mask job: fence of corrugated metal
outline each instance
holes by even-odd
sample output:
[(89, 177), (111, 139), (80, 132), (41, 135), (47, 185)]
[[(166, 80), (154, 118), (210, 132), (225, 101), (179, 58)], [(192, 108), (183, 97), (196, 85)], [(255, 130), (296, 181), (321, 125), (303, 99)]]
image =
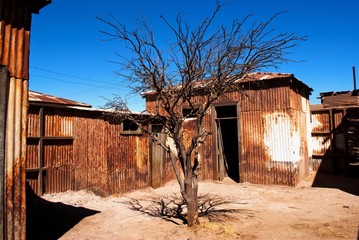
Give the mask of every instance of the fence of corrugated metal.
[(312, 135), (311, 144), (313, 152), (312, 168), (317, 171), (335, 173), (342, 173), (346, 171), (351, 162), (359, 162), (359, 143), (358, 139), (359, 129), (359, 108), (342, 107), (336, 108), (321, 108), (312, 108)]
[(121, 122), (106, 121), (101, 112), (63, 108), (35, 106), (30, 105), (28, 116), (27, 167), (27, 181), (31, 188), (38, 194), (58, 192), (63, 192), (69, 190), (75, 190), (88, 189), (102, 195), (121, 193), (149, 186), (149, 156), (148, 137), (144, 135), (121, 135)]

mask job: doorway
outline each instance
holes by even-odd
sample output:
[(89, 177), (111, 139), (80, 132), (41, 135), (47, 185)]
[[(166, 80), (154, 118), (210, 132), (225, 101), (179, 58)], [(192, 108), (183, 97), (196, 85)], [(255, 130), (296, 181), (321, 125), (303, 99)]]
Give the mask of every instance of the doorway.
[(218, 177), (219, 181), (226, 177), (230, 178), (236, 182), (240, 182), (240, 176), (239, 172), (240, 168), (239, 146), (238, 129), (238, 122), (237, 105), (228, 105), (224, 106), (215, 106), (215, 113), (216, 151)]

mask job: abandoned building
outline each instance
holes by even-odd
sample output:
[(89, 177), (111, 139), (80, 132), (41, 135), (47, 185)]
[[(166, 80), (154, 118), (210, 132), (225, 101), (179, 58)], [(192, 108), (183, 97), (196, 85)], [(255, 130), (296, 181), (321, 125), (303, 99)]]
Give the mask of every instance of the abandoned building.
[[(308, 146), (310, 138), (310, 115), (309, 96), (312, 90), (292, 74), (270, 73), (253, 73), (235, 83), (241, 86), (242, 92), (235, 91), (226, 93), (214, 103), (210, 112), (205, 119), (205, 128), (211, 133), (200, 147), (199, 154), (202, 164), (200, 178), (205, 179), (220, 180), (227, 176), (237, 182), (247, 182), (263, 184), (276, 184), (294, 186), (309, 174), (309, 165), (311, 154), (308, 150)], [(156, 110), (154, 92), (144, 93), (146, 100), (146, 109), (153, 114)], [(185, 133), (190, 139), (190, 134), (193, 129), (192, 119), (188, 119), (185, 128)], [(194, 105), (203, 102), (205, 96), (200, 94), (195, 97)], [(158, 168), (157, 172), (163, 172), (164, 166), (157, 164)]]
[[(158, 187), (175, 178), (170, 162), (164, 150), (135, 128), (131, 128), (126, 121), (116, 121), (104, 118), (105, 110), (92, 108), (90, 105), (30, 91), (28, 116), (26, 177), (28, 184), (34, 192), (38, 194), (86, 189), (92, 190), (101, 195), (107, 195), (125, 192), (150, 186)], [(237, 182), (246, 182), (268, 184), (295, 185), (308, 174), (310, 154), (308, 150), (308, 139), (310, 139), (310, 125), (309, 96), (311, 89), (291, 74), (265, 73), (257, 73), (249, 79), (240, 80), (246, 94), (233, 92), (218, 100), (213, 106), (205, 121), (206, 128), (211, 129), (212, 133), (201, 146), (200, 151), (202, 166), (200, 180), (220, 180), (227, 176)], [(148, 126), (151, 131), (161, 133), (161, 138), (165, 140), (166, 134), (160, 132), (156, 123)], [(186, 136), (190, 138), (192, 127), (190, 118), (185, 125)], [(146, 106), (149, 111), (155, 106), (146, 95)], [(253, 84), (253, 81), (260, 82), (260, 86)], [(199, 101), (204, 96), (197, 96)]]
[(30, 91), (29, 96), (28, 124), (27, 133), (27, 149), (26, 178), (29, 186), (38, 196), (44, 193), (63, 192), (69, 190), (87, 189), (104, 196), (116, 193), (121, 193), (150, 186), (150, 161), (148, 148), (149, 144), (149, 138), (137, 130), (132, 128), (127, 121), (117, 121), (106, 117), (106, 111), (102, 109), (96, 109), (87, 104), (81, 103), (36, 92)]
[(312, 169), (318, 171), (336, 174), (358, 175), (359, 171), (359, 98), (358, 89), (352, 91), (330, 92), (324, 92), (320, 94), (321, 104), (311, 105), (312, 119), (312, 140), (313, 162)]

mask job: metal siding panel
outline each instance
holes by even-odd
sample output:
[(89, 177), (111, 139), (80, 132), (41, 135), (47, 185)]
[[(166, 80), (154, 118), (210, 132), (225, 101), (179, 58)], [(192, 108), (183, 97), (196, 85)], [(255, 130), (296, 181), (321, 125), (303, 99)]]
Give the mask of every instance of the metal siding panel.
[(330, 123), (329, 119), (330, 119), (329, 111), (321, 111), (317, 112), (312, 112), (312, 132), (315, 133), (326, 133), (330, 132)]
[(318, 155), (323, 155), (326, 153), (331, 153), (330, 144), (331, 146), (330, 137), (327, 135), (324, 136), (312, 136), (312, 143), (311, 141), (312, 146), (313, 154)]
[[(306, 132), (301, 134), (297, 121), (301, 120), (298, 113), (293, 114), (286, 110), (282, 113), (287, 116), (286, 124), (280, 122), (276, 116), (281, 113), (275, 110), (286, 108), (290, 103), (287, 97), (288, 88), (284, 87), (278, 87), (278, 88), (258, 90), (257, 92), (250, 91), (248, 95), (248, 99), (244, 99), (241, 103), (241, 110), (242, 148), (243, 154), (241, 168), (241, 181), (247, 181), (255, 183), (295, 185), (297, 181), (297, 170), (294, 166), (294, 162), (302, 164), (300, 160), (304, 157), (302, 153), (303, 149), (299, 143), (306, 143)], [(273, 129), (275, 134), (269, 134), (267, 137), (268, 144), (270, 144), (271, 153), (270, 156), (264, 146), (265, 133), (269, 133), (271, 127), (278, 126), (278, 129)], [(273, 156), (283, 156), (284, 158), (280, 161), (274, 161)], [(267, 119), (268, 123), (264, 125), (267, 114), (276, 118), (272, 118)], [(256, 101), (261, 96), (260, 101)], [(302, 108), (302, 102), (299, 107)]]
[(39, 130), (39, 121), (40, 123), (39, 116), (39, 109), (34, 107), (35, 108), (30, 108), (27, 117), (27, 122), (28, 120), (27, 127), (27, 136), (30, 137), (37, 137), (40, 135)]
[[(3, 212), (1, 230), (8, 239), (26, 239), (26, 201), (25, 197), (26, 185), (25, 166), (26, 168), (26, 128), (28, 77), (29, 41), (31, 17), (31, 10), (27, 2), (21, 1), (5, 0), (0, 3), (1, 14), (0, 25), (0, 64), (8, 67), (9, 71), (10, 81), (13, 86), (13, 90), (9, 92), (9, 100), (7, 108), (8, 115), (6, 132), (7, 140), (6, 148), (5, 177), (4, 204), (5, 208)], [(15, 126), (12, 126), (14, 122)]]
[(88, 167), (87, 162), (87, 133), (86, 135), (87, 129), (88, 121), (79, 115), (75, 114), (74, 119), (74, 136), (73, 147), (74, 151), (75, 173), (75, 190), (79, 190), (87, 188), (87, 171)]
[(326, 172), (340, 172), (346, 169), (347, 150), (346, 127), (344, 120), (346, 109), (338, 109), (328, 108), (330, 109), (312, 111), (312, 127), (313, 161), (312, 165), (314, 170)]
[(204, 121), (204, 126), (206, 130), (210, 133), (205, 140), (201, 147), (202, 148), (200, 152), (201, 153), (202, 175), (202, 180), (210, 180), (214, 179), (214, 175), (213, 171), (214, 167), (212, 155), (212, 141), (211, 120), (211, 113), (210, 113), (205, 116)]
[(242, 153), (243, 153), (241, 165), (240, 176), (242, 182), (264, 183), (263, 166), (265, 161), (267, 160), (264, 155), (264, 150), (262, 141), (263, 137), (263, 125), (261, 116), (255, 112), (245, 112), (241, 113), (242, 145)]

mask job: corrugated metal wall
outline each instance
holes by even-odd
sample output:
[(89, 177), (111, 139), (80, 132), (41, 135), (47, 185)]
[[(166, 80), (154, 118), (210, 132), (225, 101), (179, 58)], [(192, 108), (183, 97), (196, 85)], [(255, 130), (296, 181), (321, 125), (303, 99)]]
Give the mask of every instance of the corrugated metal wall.
[(344, 107), (340, 108), (325, 108), (312, 110), (312, 134), (311, 143), (313, 147), (313, 155), (312, 166), (313, 170), (334, 173), (344, 173), (347, 169), (350, 162), (354, 162), (359, 154), (359, 143), (356, 139), (359, 132), (358, 124), (359, 120), (359, 108), (349, 108)]
[[(149, 186), (149, 144), (147, 135), (121, 135), (121, 123), (105, 121), (100, 112), (86, 111), (62, 108), (30, 106), (28, 117), (28, 148), (27, 179), (30, 186), (37, 194), (59, 192), (70, 190), (90, 189), (101, 195), (121, 193)], [(44, 129), (40, 127), (42, 121)], [(43, 161), (39, 161), (42, 154)], [(40, 149), (43, 148), (43, 154)]]
[(338, 110), (332, 109), (326, 109), (328, 110), (312, 111), (312, 147), (313, 152), (312, 167), (315, 171), (319, 170), (325, 172), (333, 172), (343, 168), (343, 166), (340, 166), (346, 157), (345, 154), (345, 132), (343, 118), (345, 114), (345, 109)]
[[(218, 99), (214, 105), (237, 104), (239, 110), (238, 115), (239, 128), (238, 133), (240, 149), (239, 148), (240, 181), (264, 184), (280, 184), (293, 186), (309, 174), (309, 160), (308, 143), (310, 139), (310, 127), (309, 88), (300, 82), (290, 79), (274, 79), (244, 84), (241, 92), (233, 92), (225, 94)], [(201, 179), (218, 179), (218, 171), (217, 134), (215, 120), (212, 116), (215, 114), (213, 108), (205, 120), (204, 125), (211, 134), (207, 137), (200, 152), (202, 161), (202, 172)], [(155, 109), (155, 102), (152, 96), (148, 96), (145, 107), (150, 111)], [(203, 102), (203, 96), (197, 96), (193, 98), (193, 105)], [(188, 133), (192, 131), (190, 124), (187, 124)]]
[(359, 175), (358, 166), (359, 168), (359, 107), (355, 108), (348, 108), (347, 110), (346, 121), (347, 121), (346, 128), (347, 152), (349, 159), (348, 158), (349, 163), (349, 167), (353, 166), (353, 169), (349, 169), (349, 171), (354, 171), (348, 173), (357, 176)]
[(3, 179), (4, 185), (4, 189), (1, 193), (1, 205), (4, 206), (4, 212), (1, 213), (1, 220), (0, 229), (2, 237), (8, 239), (26, 239), (26, 192), (25, 171), (24, 171), (26, 160), (26, 130), (27, 102), (29, 71), (30, 28), (31, 22), (31, 14), (37, 11), (51, 1), (45, 0), (20, 1), (18, 0), (2, 0), (0, 3), (0, 64), (7, 67), (9, 71), (9, 77), (5, 81), (9, 81), (8, 98), (6, 127), (5, 131), (6, 136), (5, 159), (0, 160), (5, 163), (5, 178)]
[(295, 89), (296, 85), (288, 85), (276, 86), (274, 83), (272, 88), (269, 83), (260, 89), (245, 91), (247, 97), (243, 98), (240, 104), (239, 120), (241, 125), (242, 152), (242, 156), (240, 164), (240, 172), (241, 182), (248, 182), (264, 184), (277, 184), (294, 186), (309, 173), (308, 168), (309, 161), (307, 148), (308, 144), (309, 106), (308, 93), (300, 93)]
[(66, 115), (67, 112), (60, 109), (45, 108), (35, 107), (31, 107), (28, 112), (27, 145), (27, 161), (26, 165), (27, 173), (27, 182), (36, 193), (40, 195), (46, 192), (59, 192), (69, 190), (74, 190), (74, 172), (73, 149), (73, 117)]
[[(28, 181), (31, 186), (38, 194), (71, 190), (90, 189), (104, 195), (124, 192), (150, 186), (150, 149), (149, 138), (145, 135), (121, 135), (121, 124), (105, 121), (99, 112), (78, 110), (62, 108), (44, 108), (32, 106), (29, 111), (28, 144)], [(308, 131), (309, 108), (308, 93), (302, 93), (292, 84), (286, 85), (284, 81), (283, 86), (264, 87), (253, 90), (247, 90), (245, 96), (241, 93), (230, 93), (215, 104), (223, 104), (237, 102), (239, 111), (238, 115), (239, 129), (238, 135), (240, 143), (239, 156), (240, 181), (265, 184), (275, 184), (294, 185), (308, 174)], [(218, 136), (213, 126), (212, 112), (206, 116), (204, 126), (212, 133), (200, 147), (199, 152), (202, 169), (201, 179), (217, 179), (217, 149), (212, 140)], [(173, 171), (168, 159), (164, 156), (164, 182), (174, 178)], [(186, 121), (186, 137), (190, 142), (193, 125), (191, 121)]]

